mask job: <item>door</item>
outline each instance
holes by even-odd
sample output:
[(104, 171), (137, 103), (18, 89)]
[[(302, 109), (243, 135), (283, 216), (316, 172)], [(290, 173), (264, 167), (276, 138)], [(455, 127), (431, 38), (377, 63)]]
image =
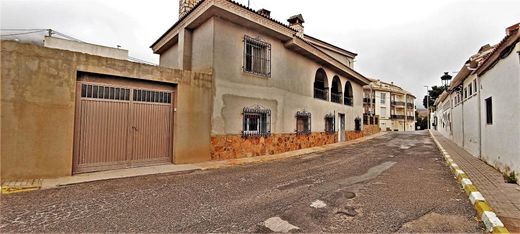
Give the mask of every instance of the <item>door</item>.
[(173, 118), (174, 88), (167, 85), (126, 80), (119, 78), (88, 74), (81, 74), (77, 84), (77, 95), (73, 173), (80, 173), (109, 170), (141, 166), (167, 164), (172, 162)]
[(346, 135), (345, 128), (345, 115), (343, 114), (339, 114), (340, 122), (339, 137), (339, 141), (341, 142), (345, 142), (345, 133)]

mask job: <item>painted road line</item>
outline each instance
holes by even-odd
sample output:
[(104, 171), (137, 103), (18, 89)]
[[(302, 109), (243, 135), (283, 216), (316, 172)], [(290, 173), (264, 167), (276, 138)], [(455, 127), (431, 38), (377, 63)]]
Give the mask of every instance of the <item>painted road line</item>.
[(434, 141), (441, 152), (452, 172), (454, 173), (457, 180), (462, 186), (472, 204), (477, 212), (477, 217), (479, 217), (486, 227), (486, 231), (496, 233), (510, 233), (493, 211), (491, 207), (487, 202), (482, 194), (478, 191), (477, 187), (473, 184), (469, 178), (459, 166), (455, 162), (444, 148), (439, 142), (433, 134), (431, 130), (429, 132)]

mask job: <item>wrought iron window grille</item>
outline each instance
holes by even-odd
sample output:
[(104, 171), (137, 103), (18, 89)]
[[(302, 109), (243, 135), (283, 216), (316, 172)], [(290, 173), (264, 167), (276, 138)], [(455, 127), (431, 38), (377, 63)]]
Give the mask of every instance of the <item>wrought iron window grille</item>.
[(271, 110), (264, 107), (260, 105), (254, 105), (256, 106), (246, 107), (243, 110), (243, 126), (242, 137), (269, 137), (271, 134)]
[(312, 116), (310, 112), (306, 112), (305, 110), (301, 111), (298, 111), (296, 114), (296, 131), (295, 129), (296, 134), (301, 135), (307, 135), (311, 134), (311, 120)]
[(333, 134), (336, 133), (335, 126), (335, 118), (334, 114), (328, 114), (324, 116), (325, 124), (325, 132), (329, 134)]
[(244, 44), (244, 57), (243, 64), (242, 68), (244, 72), (250, 73), (256, 75), (267, 77), (271, 77), (271, 44), (263, 41), (257, 38), (250, 37), (246, 35), (243, 40)]

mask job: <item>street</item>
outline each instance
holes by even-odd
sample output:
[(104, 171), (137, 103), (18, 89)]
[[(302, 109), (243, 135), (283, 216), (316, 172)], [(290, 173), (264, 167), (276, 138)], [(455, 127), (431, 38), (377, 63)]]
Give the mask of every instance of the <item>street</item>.
[(306, 155), (292, 159), (183, 174), (159, 175), (80, 184), (56, 189), (2, 196), (0, 232), (238, 232), (271, 232), (275, 231), (306, 232), (482, 232), (482, 226), (476, 221), (473, 207), (445, 164), (440, 153), (426, 132), (391, 133), (366, 141), (323, 153)]

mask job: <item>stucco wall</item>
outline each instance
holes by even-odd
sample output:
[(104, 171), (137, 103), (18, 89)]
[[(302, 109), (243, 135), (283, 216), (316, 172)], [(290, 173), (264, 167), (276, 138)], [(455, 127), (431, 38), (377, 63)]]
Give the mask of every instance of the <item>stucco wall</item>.
[(209, 160), (210, 131), (211, 75), (163, 68), (62, 50), (52, 49), (9, 41), (1, 41), (1, 105), (2, 109), (1, 122), (1, 178), (45, 178), (72, 175), (73, 140), (76, 82), (78, 71), (104, 74), (142, 80), (159, 81), (176, 85), (177, 89), (177, 105), (176, 103), (174, 149), (175, 161), (179, 163)]
[[(503, 171), (510, 170), (520, 173), (520, 125), (517, 123), (520, 118), (520, 64), (518, 52), (520, 49), (520, 43), (517, 43), (516, 48), (507, 58), (501, 60), (490, 70), (480, 78), (481, 90), (481, 104), (482, 152), (482, 159), (493, 165)], [(485, 99), (492, 97), (493, 111), (493, 124), (489, 126), (486, 122), (486, 112)]]
[(161, 54), (160, 59), (160, 64), (161, 66), (175, 69), (180, 69), (179, 58), (179, 44), (175, 44), (167, 50)]
[[(363, 110), (362, 105), (362, 86), (351, 81), (354, 95), (354, 107), (347, 106), (326, 101), (318, 100), (313, 98), (313, 85), (316, 72), (322, 66), (284, 47), (283, 42), (219, 18), (214, 18), (215, 31), (214, 46), (214, 71), (216, 91), (212, 119), (213, 128), (212, 135), (240, 134), (242, 130), (242, 111), (244, 107), (260, 104), (271, 109), (273, 113), (272, 129), (273, 133), (294, 133), (296, 126), (295, 115), (297, 111), (304, 109), (312, 114), (312, 132), (324, 132), (324, 115), (331, 113), (344, 113), (346, 117), (346, 130), (354, 130), (354, 117), (362, 117)], [(268, 78), (252, 75), (242, 71), (243, 57), (243, 41), (245, 35), (255, 38), (259, 38), (272, 45), (272, 76)], [(335, 74), (332, 70), (323, 67), (327, 74), (330, 88), (332, 85), (332, 80)], [(342, 90), (348, 78), (340, 76)]]
[(124, 60), (128, 60), (128, 50), (109, 47), (92, 44), (63, 39), (52, 37), (46, 36), (44, 40), (44, 47), (66, 50), (84, 53), (105, 57)]
[[(470, 97), (468, 92), (468, 98), (464, 102), (463, 110), (464, 122), (463, 126), (464, 130), (464, 141), (462, 146), (470, 153), (476, 157), (479, 157), (480, 153), (480, 132), (479, 107), (478, 92), (473, 91), (473, 93)], [(465, 88), (472, 84), (473, 80), (476, 79), (476, 75), (472, 75), (465, 80), (463, 84)]]
[[(461, 103), (452, 108), (452, 126), (453, 134), (452, 139), (457, 145), (462, 146), (463, 142), (463, 111), (462, 113), (463, 108), (463, 104)], [(456, 94), (452, 94), (453, 95), (450, 95), (452, 101)]]

